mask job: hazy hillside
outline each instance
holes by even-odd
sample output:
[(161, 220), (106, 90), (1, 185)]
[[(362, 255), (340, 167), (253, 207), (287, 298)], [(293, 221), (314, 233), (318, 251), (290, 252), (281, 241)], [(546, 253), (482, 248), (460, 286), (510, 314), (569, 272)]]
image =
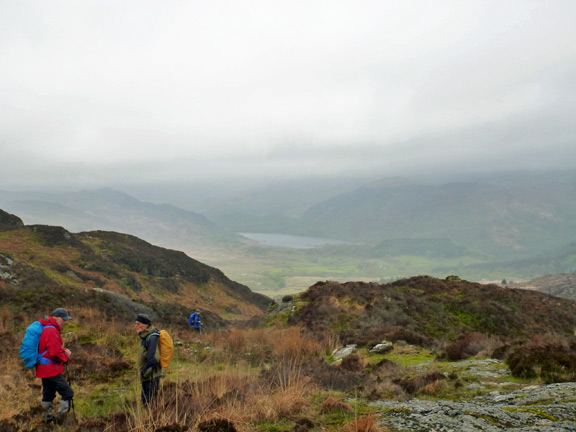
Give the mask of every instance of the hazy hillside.
[[(63, 226), (71, 232), (102, 230), (127, 233), (164, 247), (180, 250), (223, 271), (230, 277), (267, 294), (278, 290), (301, 291), (318, 280), (392, 280), (419, 274), (429, 274), (437, 277), (458, 274), (470, 280), (524, 280), (550, 273), (573, 272), (576, 268), (576, 253), (570, 245), (576, 238), (576, 176), (574, 172), (558, 173), (509, 173), (463, 177), (434, 177), (414, 179), (386, 178), (358, 187), (362, 179), (312, 179), (258, 183), (186, 185), (160, 185), (131, 189), (139, 198), (155, 200), (156, 204), (139, 200), (125, 193), (110, 189), (54, 193), (26, 192), (0, 192), (0, 207), (20, 216), (28, 224), (35, 223)], [(250, 232), (299, 235), (349, 240), (351, 244), (303, 250), (260, 245), (239, 236), (236, 232)], [(201, 215), (189, 209), (202, 209)], [(186, 206), (187, 211), (174, 206)]]
[[(504, 274), (514, 274), (524, 279), (534, 278), (541, 275), (563, 273), (571, 273), (576, 272), (576, 241), (571, 243), (537, 255), (529, 258), (517, 260), (505, 260), (474, 264), (462, 267), (460, 270), (465, 273), (478, 275), (479, 274), (491, 275)], [(438, 268), (438, 271), (447, 271), (447, 268)]]
[(291, 315), (290, 322), (302, 324), (319, 335), (326, 331), (335, 332), (346, 343), (375, 344), (383, 338), (390, 340), (402, 339), (411, 343), (422, 344), (435, 339), (455, 339), (465, 333), (477, 332), (488, 335), (510, 338), (531, 336), (550, 332), (568, 337), (572, 336), (576, 327), (576, 305), (573, 301), (534, 291), (506, 288), (495, 285), (486, 285), (464, 281), (457, 277), (438, 279), (425, 276), (420, 276), (385, 284), (356, 282), (340, 283), (327, 281), (317, 283), (299, 296), (303, 303), (301, 307)]
[(491, 184), (488, 180), (431, 184), (384, 180), (361, 187), (354, 191), (329, 199), (310, 208), (302, 217), (314, 225), (323, 227), (327, 236), (336, 236), (350, 240), (376, 241), (399, 238), (446, 238), (465, 245), (469, 250), (505, 257), (529, 256), (561, 245), (576, 238), (576, 203), (573, 198), (576, 194), (576, 177), (572, 175), (564, 177), (542, 178), (520, 181), (514, 177), (501, 179)]
[(518, 283), (511, 285), (515, 288), (534, 290), (545, 293), (574, 300), (576, 300), (576, 274), (572, 273), (562, 273), (558, 274), (548, 274), (526, 282)]
[(140, 185), (119, 185), (115, 187), (145, 201), (156, 203), (170, 203), (184, 209), (203, 214), (214, 220), (234, 214), (257, 217), (271, 215), (280, 215), (290, 218), (297, 218), (312, 205), (342, 193), (351, 191), (371, 181), (374, 176), (368, 177), (330, 177), (311, 176), (302, 178), (284, 179), (275, 178), (268, 181), (256, 180), (248, 178), (243, 179), (199, 182), (191, 183), (150, 184)]
[(155, 246), (131, 235), (100, 231), (73, 234), (60, 227), (41, 225), (22, 226), (18, 218), (6, 216), (3, 212), (0, 227), (0, 295), (3, 304), (12, 304), (26, 311), (37, 309), (40, 304), (49, 310), (59, 304), (83, 304), (87, 302), (101, 304), (104, 309), (119, 311), (131, 318), (138, 305), (144, 305), (165, 321), (186, 324), (186, 319), (192, 308), (199, 308), (205, 312), (207, 322), (219, 327), (227, 320), (244, 320), (262, 314), (269, 304), (269, 299), (253, 292), (247, 287), (229, 279), (219, 270), (201, 263), (180, 252)]
[(321, 233), (322, 230), (299, 218), (309, 207), (334, 196), (351, 191), (364, 184), (371, 181), (373, 177), (329, 177), (306, 177), (290, 179), (274, 179), (267, 182), (242, 179), (235, 181), (207, 182), (164, 184), (130, 185), (118, 185), (117, 188), (146, 201), (158, 203), (168, 202), (181, 208), (201, 213), (229, 231), (238, 232), (278, 233), (311, 236)]
[(9, 212), (20, 216), (26, 224), (44, 224), (62, 226), (73, 232), (77, 232), (100, 229), (132, 234), (151, 242), (172, 248), (183, 249), (192, 245), (228, 244), (238, 242), (238, 238), (215, 224), (202, 215), (167, 204), (155, 204), (144, 202), (122, 192), (106, 188), (97, 190), (86, 190), (74, 192), (47, 193), (41, 192), (14, 192), (0, 191), (0, 207)]
[[(157, 247), (131, 235), (100, 231), (73, 234), (60, 227), (41, 225), (26, 226), (15, 216), (0, 210), (0, 358), (5, 370), (0, 376), (0, 430), (30, 432), (43, 430), (40, 406), (40, 387), (18, 358), (18, 349), (27, 324), (57, 306), (66, 306), (74, 316), (62, 336), (66, 347), (73, 352), (65, 374), (75, 391), (73, 416), (55, 429), (79, 432), (178, 431), (194, 430), (212, 432), (249, 430), (258, 431), (422, 431), (429, 417), (437, 418), (434, 429), (449, 420), (452, 430), (463, 430), (472, 418), (482, 419), (482, 431), (505, 430), (513, 417), (502, 406), (515, 404), (514, 423), (526, 428), (545, 417), (548, 432), (573, 425), (573, 383), (576, 378), (576, 303), (539, 292), (466, 282), (453, 275), (443, 280), (422, 275), (386, 284), (358, 282), (318, 282), (299, 296), (287, 296), (269, 307), (270, 300), (227, 278), (219, 271), (176, 251)], [(175, 356), (169, 368), (165, 369), (156, 410), (141, 409), (136, 357), (140, 342), (131, 326), (135, 312), (151, 313), (156, 325), (169, 331), (175, 342)], [(200, 307), (208, 333), (190, 332), (186, 319), (191, 307)], [(405, 403), (407, 407), (385, 409), (375, 408), (372, 403)], [(488, 405), (479, 398), (495, 396), (506, 399), (499, 405)], [(395, 427), (404, 419), (411, 419), (415, 427)], [(410, 409), (433, 402), (417, 416)], [(429, 250), (446, 245), (439, 241), (428, 244)], [(530, 398), (524, 407), (519, 400), (525, 396)], [(241, 326), (228, 326), (237, 320)], [(378, 352), (376, 344), (387, 349)]]

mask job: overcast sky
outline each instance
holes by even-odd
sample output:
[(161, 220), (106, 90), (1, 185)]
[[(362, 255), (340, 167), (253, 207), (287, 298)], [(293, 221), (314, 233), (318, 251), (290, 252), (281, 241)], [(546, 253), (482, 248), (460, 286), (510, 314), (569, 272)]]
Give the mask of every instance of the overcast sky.
[(237, 1), (200, 0), (0, 0), (0, 185), (106, 185), (116, 182), (184, 180), (234, 173), (238, 175), (304, 175), (312, 173), (356, 172), (377, 169), (384, 175), (447, 166), (471, 167), (524, 168), (576, 168), (576, 0), (541, 0), (407, 0), (349, 1), (333, 0)]

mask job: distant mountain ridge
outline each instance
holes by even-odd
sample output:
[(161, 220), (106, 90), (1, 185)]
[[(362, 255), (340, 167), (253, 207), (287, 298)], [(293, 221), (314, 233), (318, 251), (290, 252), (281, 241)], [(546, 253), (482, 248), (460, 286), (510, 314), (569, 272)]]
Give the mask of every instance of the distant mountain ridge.
[[(166, 321), (185, 325), (191, 309), (198, 308), (205, 314), (207, 325), (222, 326), (228, 321), (244, 320), (263, 314), (271, 301), (267, 297), (253, 292), (247, 287), (229, 279), (219, 270), (201, 263), (178, 251), (158, 247), (131, 235), (104, 231), (96, 231), (74, 234), (60, 227), (44, 225), (21, 225), (17, 216), (7, 217), (8, 212), (0, 212), (0, 299), (3, 304), (11, 304), (26, 311), (44, 307), (49, 309), (64, 304), (80, 306), (88, 301), (98, 303), (103, 308), (132, 319), (137, 306), (130, 301), (144, 305), (154, 311), (155, 315)], [(129, 301), (116, 301), (119, 297), (106, 294), (112, 293)], [(132, 310), (126, 310), (125, 304), (131, 304)]]
[[(544, 274), (576, 271), (571, 245), (576, 239), (576, 172), (510, 173), (470, 176), (463, 178), (424, 179), (384, 178), (377, 180), (346, 179), (316, 180), (310, 178), (299, 181), (243, 184), (219, 185), (211, 196), (209, 186), (179, 185), (151, 187), (139, 194), (160, 199), (178, 198), (171, 204), (154, 204), (110, 188), (60, 193), (0, 191), (0, 207), (21, 217), (25, 222), (64, 226), (72, 232), (101, 230), (127, 233), (164, 247), (179, 250), (221, 269), (254, 288), (270, 290), (312, 274), (306, 267), (317, 267), (320, 277), (355, 277), (351, 269), (362, 271), (361, 278), (389, 280), (423, 273), (443, 277), (450, 274), (458, 274), (471, 280), (512, 278), (524, 280)], [(283, 251), (237, 236), (237, 232), (281, 234), (346, 240), (351, 244), (314, 250), (312, 256), (300, 251)], [(203, 214), (175, 207), (174, 203), (203, 209)], [(284, 280), (268, 277), (279, 272)]]
[(511, 181), (494, 184), (487, 182), (452, 182), (441, 184), (424, 184), (395, 181), (381, 181), (361, 187), (351, 192), (334, 197), (309, 208), (301, 218), (318, 227), (322, 227), (326, 236), (335, 236), (352, 241), (356, 240), (373, 242), (397, 238), (446, 238), (464, 245), (471, 250), (503, 257), (527, 257), (567, 243), (576, 239), (576, 202), (573, 198), (576, 194), (576, 176), (569, 176), (563, 180), (556, 179), (531, 183)]
[(0, 191), (0, 208), (20, 216), (26, 224), (42, 224), (62, 226), (73, 232), (97, 230), (105, 230), (125, 233), (134, 235), (156, 244), (168, 247), (187, 250), (191, 245), (222, 244), (233, 244), (239, 241), (238, 237), (213, 223), (203, 215), (182, 209), (169, 204), (154, 204), (141, 201), (125, 193), (108, 188), (93, 190), (85, 190), (74, 192), (49, 193), (43, 192), (16, 192)]

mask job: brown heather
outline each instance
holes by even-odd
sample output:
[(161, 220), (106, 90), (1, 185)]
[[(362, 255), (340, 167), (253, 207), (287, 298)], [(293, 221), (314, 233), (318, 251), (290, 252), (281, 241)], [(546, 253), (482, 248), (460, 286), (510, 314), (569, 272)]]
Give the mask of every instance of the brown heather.
[[(209, 431), (244, 432), (317, 430), (355, 432), (383, 432), (376, 419), (361, 402), (342, 403), (349, 396), (357, 401), (454, 395), (462, 385), (457, 376), (447, 378), (439, 371), (420, 372), (369, 352), (369, 348), (385, 339), (400, 347), (412, 345), (441, 359), (500, 358), (507, 362), (515, 376), (536, 382), (576, 381), (576, 304), (572, 301), (535, 292), (471, 283), (452, 276), (443, 280), (420, 276), (387, 284), (319, 282), (298, 297), (299, 307), (277, 321), (290, 324), (273, 328), (232, 328), (231, 323), (264, 314), (269, 300), (226, 278), (222, 273), (174, 251), (158, 248), (129, 235), (101, 232), (73, 235), (58, 227), (33, 226), (0, 229), (3, 256), (14, 262), (9, 269), (11, 279), (0, 279), (0, 401), (0, 431), (29, 432), (40, 430), (40, 382), (23, 365), (17, 354), (26, 326), (57, 306), (65, 306), (75, 318), (63, 331), (64, 343), (73, 353), (69, 368), (75, 399), (77, 425), (72, 432), (158, 432)], [(174, 362), (166, 372), (161, 392), (150, 410), (139, 403), (139, 381), (135, 358), (140, 346), (132, 322), (136, 308), (153, 309), (156, 325), (169, 331), (177, 343)], [(201, 306), (209, 333), (198, 335), (186, 327), (190, 306)], [(340, 363), (332, 362), (333, 349), (349, 343), (358, 344), (358, 352)], [(102, 289), (125, 295), (103, 295)]]
[[(325, 352), (327, 348), (304, 334), (300, 328), (278, 329), (232, 329), (199, 336), (192, 332), (167, 328), (178, 342), (176, 356), (170, 368), (158, 398), (150, 410), (139, 404), (139, 385), (135, 363), (138, 341), (131, 322), (109, 319), (101, 312), (87, 306), (70, 310), (75, 320), (63, 330), (64, 345), (73, 351), (69, 367), (71, 384), (76, 393), (75, 401), (78, 432), (100, 430), (111, 432), (174, 430), (209, 430), (210, 425), (227, 424), (239, 431), (248, 432), (259, 430), (254, 425), (261, 423), (291, 422), (296, 425), (297, 419), (316, 418), (321, 412), (319, 402), (311, 402), (323, 391), (303, 373), (303, 363), (310, 357)], [(33, 372), (24, 368), (18, 356), (18, 348), (26, 325), (37, 317), (19, 316), (5, 309), (2, 316), (6, 324), (0, 335), (1, 344), (0, 360), (4, 366), (0, 381), (0, 394), (4, 407), (0, 419), (0, 430), (34, 431), (40, 427), (39, 403), (41, 398), (40, 381), (34, 378)], [(115, 402), (106, 402), (111, 397)]]

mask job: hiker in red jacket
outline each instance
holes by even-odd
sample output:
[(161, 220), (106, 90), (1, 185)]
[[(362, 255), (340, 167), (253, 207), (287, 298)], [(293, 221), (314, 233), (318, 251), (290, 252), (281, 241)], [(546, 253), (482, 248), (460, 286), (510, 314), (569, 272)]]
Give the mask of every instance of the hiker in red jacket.
[[(38, 353), (44, 358), (48, 360), (47, 364), (42, 364), (38, 363), (36, 366), (36, 377), (42, 379), (42, 389), (43, 393), (42, 402), (42, 406), (45, 423), (53, 423), (57, 420), (60, 424), (64, 419), (70, 410), (74, 393), (67, 381), (63, 376), (63, 365), (68, 362), (71, 354), (70, 350), (62, 348), (63, 343), (61, 335), (61, 330), (67, 322), (72, 319), (68, 313), (64, 308), (58, 308), (53, 311), (52, 315), (44, 319), (39, 320), (43, 326), (54, 326), (45, 328), (40, 336)], [(53, 410), (53, 402), (57, 391), (60, 394), (61, 398), (56, 420), (54, 417)]]

